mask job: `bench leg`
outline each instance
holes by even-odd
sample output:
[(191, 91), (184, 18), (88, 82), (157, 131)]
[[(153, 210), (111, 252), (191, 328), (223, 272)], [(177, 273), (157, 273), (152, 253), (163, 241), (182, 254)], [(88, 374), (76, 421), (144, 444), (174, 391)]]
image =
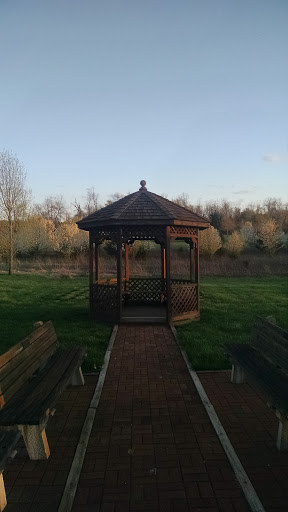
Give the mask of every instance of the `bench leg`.
[(283, 418), (282, 420), (282, 417), (279, 421), (278, 433), (277, 442), (277, 448), (281, 451), (288, 451), (288, 420)]
[(6, 494), (5, 489), (3, 477), (3, 473), (1, 473), (0, 478), (0, 512), (2, 512), (6, 506), (7, 504)]
[(38, 460), (49, 459), (50, 451), (46, 435), (45, 428), (44, 429), (37, 425), (33, 425), (31, 426), (23, 426), (21, 429), (27, 451), (31, 460)]
[(238, 366), (233, 364), (232, 366), (231, 377), (231, 381), (232, 383), (241, 384), (245, 381), (245, 374), (243, 370)]
[(84, 379), (81, 368), (80, 366), (74, 373), (71, 378), (70, 383), (71, 386), (77, 386), (84, 385)]

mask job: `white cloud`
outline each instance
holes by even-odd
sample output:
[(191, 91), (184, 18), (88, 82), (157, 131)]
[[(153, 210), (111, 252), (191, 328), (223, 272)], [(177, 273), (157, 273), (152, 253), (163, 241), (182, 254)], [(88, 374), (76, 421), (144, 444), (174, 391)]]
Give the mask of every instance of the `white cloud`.
[(283, 156), (281, 154), (277, 153), (271, 153), (263, 156), (263, 160), (266, 162), (276, 164), (274, 163), (279, 163), (283, 158)]
[(252, 189), (242, 189), (234, 191), (231, 192), (234, 194), (250, 194), (255, 192), (256, 188), (256, 187)]

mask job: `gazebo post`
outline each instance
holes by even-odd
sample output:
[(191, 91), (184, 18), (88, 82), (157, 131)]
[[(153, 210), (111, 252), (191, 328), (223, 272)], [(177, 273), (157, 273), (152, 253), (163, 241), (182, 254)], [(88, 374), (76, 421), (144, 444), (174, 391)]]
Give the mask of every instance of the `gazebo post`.
[(200, 308), (200, 296), (199, 277), (199, 230), (197, 227), (197, 241), (195, 245), (195, 281), (197, 285), (197, 309), (199, 312)]
[(196, 269), (195, 258), (195, 242), (191, 240), (190, 241), (189, 245), (190, 247), (190, 282), (195, 282), (195, 273)]
[(117, 286), (118, 306), (118, 321), (121, 322), (122, 312), (122, 230), (120, 227), (117, 239)]
[(127, 243), (125, 243), (125, 291), (127, 291), (129, 286), (129, 244)]
[(161, 243), (161, 279), (162, 293), (165, 293), (165, 287), (166, 273), (166, 269), (165, 252), (165, 247), (163, 243)]
[(167, 321), (170, 322), (172, 317), (172, 304), (171, 283), (171, 260), (170, 262), (171, 257), (170, 242), (171, 242), (170, 233), (170, 226), (166, 226), (166, 245), (165, 249), (166, 273), (166, 286), (167, 308)]
[(99, 255), (99, 247), (100, 245), (98, 241), (96, 244), (95, 242), (95, 252), (94, 256), (95, 260), (95, 270), (94, 268), (95, 276), (95, 282), (97, 282), (99, 280), (100, 276), (100, 269), (99, 262), (100, 264)]
[(94, 275), (94, 267), (95, 263), (94, 256), (94, 245), (93, 241), (92, 234), (93, 233), (89, 232), (89, 291), (90, 313), (93, 313), (93, 295)]

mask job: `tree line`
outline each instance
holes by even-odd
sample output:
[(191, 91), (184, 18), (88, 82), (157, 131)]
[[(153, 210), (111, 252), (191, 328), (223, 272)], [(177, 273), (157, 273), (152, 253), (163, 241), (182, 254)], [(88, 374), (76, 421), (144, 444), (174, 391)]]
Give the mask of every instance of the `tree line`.
[[(85, 198), (81, 201), (77, 198), (68, 206), (63, 196), (48, 196), (40, 203), (33, 203), (31, 193), (26, 186), (26, 171), (19, 159), (9, 151), (3, 150), (0, 154), (0, 259), (7, 261), (8, 271), (12, 274), (14, 257), (59, 254), (69, 256), (88, 251), (88, 234), (78, 229), (76, 221), (119, 199), (124, 196), (116, 192), (112, 196), (102, 205), (99, 196), (94, 187), (87, 189)], [(188, 195), (184, 193), (172, 199), (175, 203), (207, 218), (212, 227), (200, 233), (200, 253), (209, 257), (220, 251), (224, 251), (231, 256), (235, 256), (244, 251), (265, 251), (272, 254), (280, 250), (288, 250), (288, 205), (279, 199), (271, 198), (244, 207), (225, 200), (219, 202), (191, 203)], [(138, 254), (145, 255), (150, 247), (146, 244)]]

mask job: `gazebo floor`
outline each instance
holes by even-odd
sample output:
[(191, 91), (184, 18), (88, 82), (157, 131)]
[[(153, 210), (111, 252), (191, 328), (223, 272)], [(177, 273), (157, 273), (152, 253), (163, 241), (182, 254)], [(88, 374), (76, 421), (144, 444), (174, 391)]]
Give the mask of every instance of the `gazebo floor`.
[(121, 322), (124, 323), (166, 323), (167, 319), (167, 314), (165, 305), (155, 306), (148, 305), (134, 306), (129, 306), (127, 305), (123, 307), (122, 313), (122, 317)]

